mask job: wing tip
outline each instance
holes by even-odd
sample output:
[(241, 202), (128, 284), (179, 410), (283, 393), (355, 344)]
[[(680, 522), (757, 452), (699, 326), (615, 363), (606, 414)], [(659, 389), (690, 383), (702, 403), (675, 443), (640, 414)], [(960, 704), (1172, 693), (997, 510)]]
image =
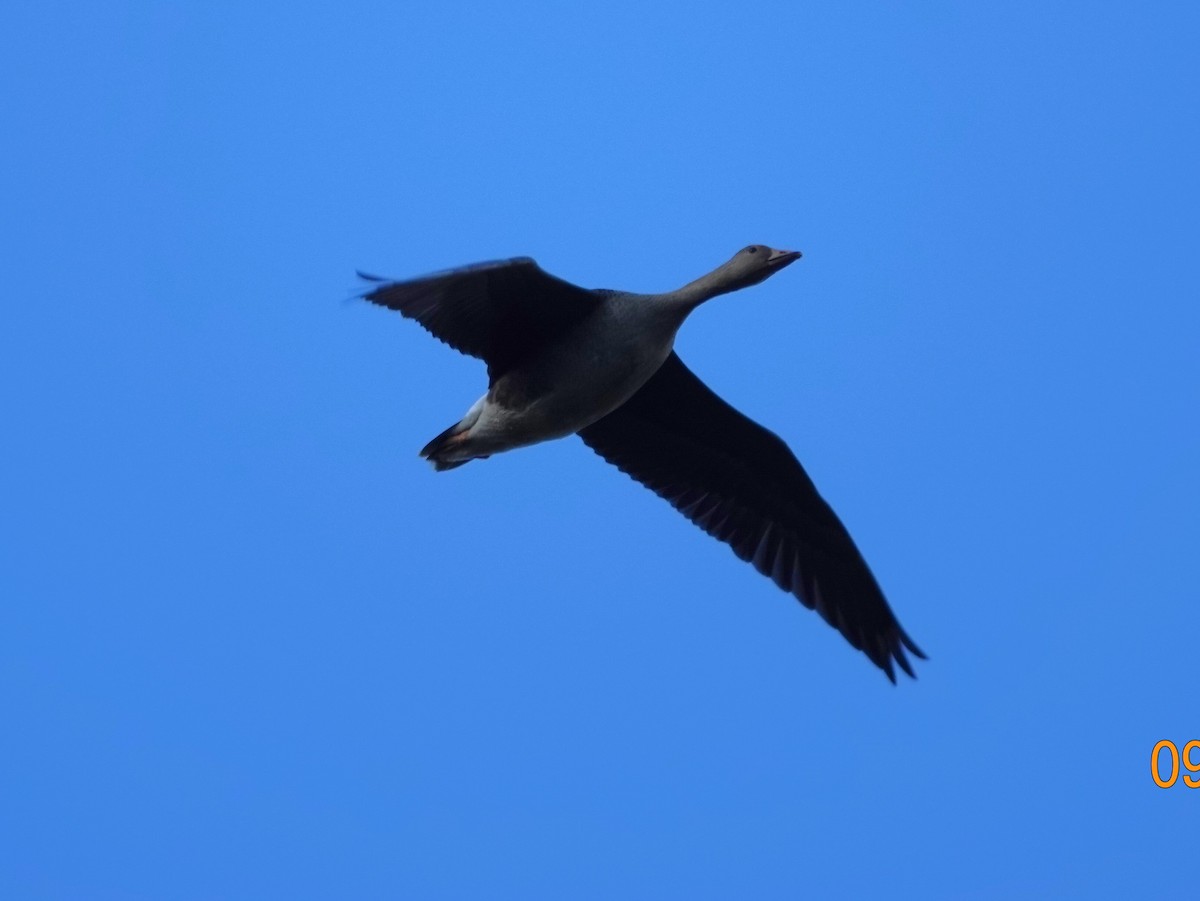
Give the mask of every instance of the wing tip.
[(347, 302), (364, 301), (380, 306), (389, 306), (381, 298), (381, 294), (394, 284), (394, 280), (375, 274), (356, 269), (355, 274), (362, 281), (359, 286), (346, 300)]
[(928, 660), (928, 656), (904, 631), (897, 626), (895, 634), (887, 638), (880, 638), (880, 651), (876, 654), (868, 655), (884, 672), (893, 685), (898, 684), (893, 664), (897, 664), (907, 676), (914, 680), (918, 678), (914, 668), (908, 657), (909, 653), (921, 660)]

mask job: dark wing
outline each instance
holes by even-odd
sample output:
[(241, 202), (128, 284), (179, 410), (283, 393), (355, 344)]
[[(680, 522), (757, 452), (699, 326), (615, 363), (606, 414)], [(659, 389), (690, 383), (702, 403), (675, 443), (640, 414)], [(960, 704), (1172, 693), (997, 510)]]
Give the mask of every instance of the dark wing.
[(359, 272), (360, 277), (377, 284), (360, 295), (368, 301), (397, 311), (421, 324), (434, 336), (458, 350), (486, 361), (493, 381), (525, 357), (551, 341), (591, 313), (603, 301), (599, 295), (549, 275), (531, 259), (525, 257), (477, 264), (405, 281), (391, 281)]
[(795, 456), (780, 438), (732, 408), (707, 387), (672, 353), (658, 372), (626, 404), (579, 432), (586, 444), (615, 466), (650, 488), (712, 536), (729, 544), (737, 555), (823, 617), (895, 681), (893, 661), (915, 678), (904, 649), (921, 658), (925, 657), (900, 626), (872, 574), (843, 524), (817, 491)]

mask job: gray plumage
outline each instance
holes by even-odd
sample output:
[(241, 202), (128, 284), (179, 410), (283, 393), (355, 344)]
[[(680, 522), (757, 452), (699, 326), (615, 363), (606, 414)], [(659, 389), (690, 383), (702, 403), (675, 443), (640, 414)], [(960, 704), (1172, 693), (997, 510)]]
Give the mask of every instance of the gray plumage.
[(782, 440), (725, 403), (699, 380), (673, 352), (674, 337), (688, 314), (708, 299), (761, 282), (799, 258), (800, 254), (753, 244), (710, 273), (676, 291), (654, 295), (582, 289), (547, 274), (529, 257), (484, 263), (400, 282), (359, 274), (373, 284), (361, 296), (417, 321), (443, 342), (488, 364), (489, 389), (459, 420), (420, 451), (440, 472), (514, 448), (577, 433), (598, 454), (655, 492), (709, 534), (730, 545), (735, 553), (830, 623), (895, 681), (893, 662), (913, 677), (906, 651), (925, 657), (899, 624), (850, 535)]

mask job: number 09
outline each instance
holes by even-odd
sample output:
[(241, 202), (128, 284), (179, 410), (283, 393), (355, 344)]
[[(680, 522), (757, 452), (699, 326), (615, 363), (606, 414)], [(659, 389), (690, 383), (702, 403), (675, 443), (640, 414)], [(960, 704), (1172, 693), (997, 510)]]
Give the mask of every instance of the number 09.
[[(1184, 784), (1191, 788), (1200, 788), (1200, 777), (1193, 775), (1200, 773), (1200, 760), (1193, 762), (1191, 758), (1193, 751), (1200, 751), (1200, 740), (1189, 741), (1184, 747), (1182, 753), (1171, 740), (1161, 740), (1155, 744), (1152, 752), (1151, 763), (1152, 776), (1156, 785), (1164, 789), (1172, 787), (1177, 780), (1181, 764), (1187, 772), (1183, 777)], [(1164, 750), (1168, 750), (1171, 763), (1169, 777), (1163, 780), (1160, 770), (1160, 753)]]

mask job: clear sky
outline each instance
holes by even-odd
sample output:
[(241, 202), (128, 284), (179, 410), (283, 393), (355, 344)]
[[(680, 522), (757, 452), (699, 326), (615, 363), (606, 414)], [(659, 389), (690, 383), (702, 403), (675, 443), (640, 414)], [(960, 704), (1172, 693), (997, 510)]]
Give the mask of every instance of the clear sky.
[[(1199, 739), (1200, 365), (1197, 6), (1193, 3), (642, 3), (10, 3), (0, 23), (1, 414), (0, 521), (0, 897), (15, 899), (1052, 897), (1195, 897), (1200, 790), (1155, 787), (1148, 762), (1155, 741)], [(752, 241), (804, 250), (804, 260), (759, 287), (711, 302), (684, 327), (677, 349), (715, 391), (786, 438), (850, 528), (928, 662), (896, 688), (828, 626), (572, 438), (436, 475), (415, 453), (483, 392), (485, 371), (394, 314), (347, 301), (355, 267), (397, 276), (522, 254), (579, 285), (649, 291), (678, 287)]]

